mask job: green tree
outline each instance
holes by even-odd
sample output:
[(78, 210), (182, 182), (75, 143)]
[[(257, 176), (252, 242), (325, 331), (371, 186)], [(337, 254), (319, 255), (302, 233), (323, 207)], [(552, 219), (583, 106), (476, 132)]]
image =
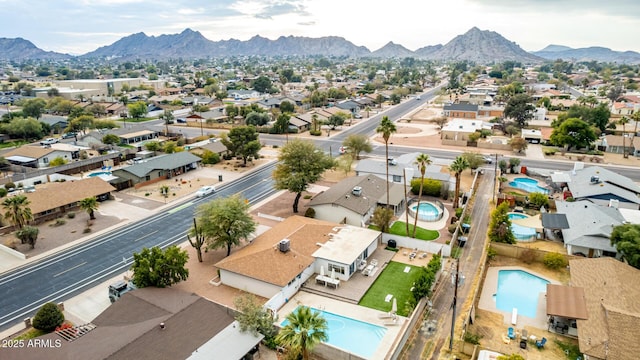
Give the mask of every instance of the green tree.
[(483, 164), (484, 164), (484, 160), (482, 156), (478, 153), (473, 152), (469, 152), (467, 151), (460, 155), (466, 159), (469, 165), (468, 168), (474, 170), (478, 168)]
[(515, 137), (510, 140), (509, 144), (513, 151), (520, 153), (525, 150), (526, 150), (528, 146), (528, 142), (522, 137)]
[(516, 158), (509, 158), (508, 166), (511, 173), (516, 173), (516, 169), (515, 168), (520, 165), (520, 159)]
[(30, 202), (25, 195), (17, 195), (4, 199), (2, 204), (5, 211), (4, 217), (8, 220), (15, 226), (19, 229), (21, 229), (30, 222), (33, 218), (32, 212), (29, 206)]
[(166, 137), (169, 133), (169, 126), (171, 123), (172, 125), (175, 118), (172, 111), (169, 109), (165, 109), (163, 113), (163, 114), (160, 115), (160, 120), (161, 118), (164, 122), (165, 126), (165, 135)]
[(34, 98), (32, 99), (27, 99), (21, 102), (22, 110), (23, 114), (27, 117), (32, 117), (38, 120), (42, 115), (46, 106), (46, 100), (39, 98)]
[(257, 300), (253, 294), (249, 293), (244, 293), (234, 299), (234, 304), (237, 311), (235, 318), (239, 323), (241, 332), (249, 332), (256, 337), (259, 333), (265, 336), (264, 340), (267, 345), (273, 343), (276, 335), (276, 331), (273, 325), (275, 319)]
[(138, 119), (144, 117), (148, 112), (147, 104), (143, 101), (138, 101), (136, 102), (131, 104), (127, 104), (127, 109), (129, 113), (129, 115), (135, 119)]
[(177, 152), (177, 143), (174, 141), (166, 141), (163, 146), (162, 151), (167, 154), (171, 154)]
[(258, 134), (255, 127), (251, 126), (239, 126), (230, 130), (228, 134), (223, 134), (220, 141), (226, 146), (233, 156), (238, 156), (242, 157), (245, 166), (249, 157), (257, 158), (261, 147), (261, 145), (258, 139)]
[(281, 134), (288, 133), (289, 129), (289, 125), (290, 115), (285, 113), (281, 113), (277, 118), (273, 126), (273, 131), (277, 134)]
[(373, 224), (378, 227), (381, 232), (385, 233), (389, 233), (390, 224), (394, 214), (392, 209), (380, 206), (375, 209), (370, 221)]
[(187, 279), (190, 272), (185, 267), (189, 257), (187, 252), (174, 245), (168, 247), (164, 251), (159, 247), (143, 248), (141, 252), (133, 254), (134, 262), (131, 269), (134, 273), (133, 280), (134, 284), (139, 288), (151, 286), (163, 288)]
[(276, 337), (276, 342), (284, 346), (293, 351), (297, 351), (302, 354), (302, 359), (309, 360), (309, 352), (318, 344), (323, 341), (328, 341), (328, 325), (326, 321), (319, 312), (312, 311), (310, 307), (302, 305), (298, 307), (296, 311), (289, 314), (286, 319), (289, 323), (282, 328)]
[(628, 158), (629, 154), (627, 150), (626, 143), (625, 138), (626, 140), (626, 126), (630, 121), (629, 117), (624, 116), (623, 115), (617, 123), (623, 126), (622, 136), (623, 144), (623, 156), (624, 158)]
[(540, 192), (533, 192), (528, 195), (529, 200), (529, 204), (533, 207), (539, 209), (544, 206), (544, 207), (548, 206), (548, 195), (544, 194)]
[[(431, 164), (432, 160), (430, 159), (429, 155), (421, 153), (416, 157), (416, 163), (421, 174), (420, 185), (417, 206), (418, 210), (420, 206), (421, 197), (423, 192), (424, 183), (424, 179), (426, 171), (427, 166)], [(417, 214), (418, 212), (416, 209), (416, 213), (414, 216), (414, 227), (412, 237), (415, 238), (417, 229), (417, 222), (418, 218)]]
[(373, 151), (372, 145), (368, 137), (364, 135), (358, 134), (354, 134), (347, 136), (341, 145), (346, 148), (351, 157), (355, 160), (360, 160), (360, 153), (364, 151), (364, 152), (369, 153)]
[(635, 268), (640, 269), (640, 224), (623, 224), (613, 228), (610, 238), (612, 244), (629, 264)]
[(284, 113), (293, 113), (295, 112), (295, 108), (294, 104), (288, 101), (282, 101), (280, 105), (280, 111)]
[(515, 244), (516, 242), (515, 236), (511, 230), (511, 221), (508, 216), (509, 208), (508, 202), (503, 202), (492, 212), (489, 226), (488, 235), (491, 241), (511, 244)]
[(201, 155), (202, 161), (203, 164), (207, 164), (211, 165), (216, 164), (220, 162), (220, 156), (218, 153), (211, 151), (205, 148)]
[(155, 155), (157, 151), (161, 150), (162, 146), (159, 141), (150, 141), (146, 143), (145, 142), (144, 147), (149, 151), (153, 151), (154, 155)]
[[(222, 248), (226, 247), (228, 257), (230, 254), (232, 246), (238, 246), (242, 240), (246, 240), (256, 230), (256, 224), (249, 212), (249, 203), (237, 195), (224, 198), (217, 198), (198, 207), (197, 214), (197, 218), (202, 236), (206, 238), (208, 248), (213, 249)], [(191, 232), (192, 236), (196, 234), (195, 226)]]
[(560, 146), (566, 146), (568, 151), (570, 151), (572, 147), (579, 148), (589, 147), (597, 138), (593, 127), (586, 122), (577, 118), (569, 118), (564, 121), (557, 127), (553, 131), (550, 137), (550, 141), (554, 144)]
[(264, 76), (259, 76), (255, 81), (254, 79), (253, 86), (254, 90), (255, 90), (261, 93), (270, 93), (273, 86), (271, 81), (268, 77)]
[(270, 120), (270, 116), (268, 113), (262, 112), (253, 111), (246, 115), (245, 122), (248, 125), (259, 126), (263, 126), (267, 124)]
[(117, 135), (113, 134), (107, 134), (102, 137), (102, 141), (104, 144), (111, 145), (116, 145), (120, 143), (120, 139)]
[(510, 98), (505, 107), (504, 112), (504, 116), (509, 118), (513, 118), (516, 122), (521, 128), (526, 126), (529, 120), (533, 118), (533, 112), (535, 111), (535, 107), (532, 104), (533, 100), (529, 95), (525, 94), (517, 94)]
[(87, 130), (87, 129), (91, 129), (95, 127), (95, 119), (90, 115), (81, 115), (69, 121), (66, 130), (68, 132), (83, 132)]
[(345, 117), (343, 115), (337, 114), (332, 114), (327, 121), (327, 125), (329, 125), (333, 131), (337, 126), (339, 126), (343, 125), (345, 121)]
[(459, 206), (460, 179), (462, 173), (465, 169), (469, 168), (469, 163), (466, 158), (462, 156), (457, 156), (454, 160), (450, 166), (449, 165), (449, 170), (453, 172), (455, 177), (456, 182), (454, 196), (453, 207), (456, 208)]
[(299, 200), (303, 191), (305, 191), (309, 185), (319, 180), (323, 172), (335, 166), (332, 158), (314, 145), (312, 142), (295, 139), (282, 147), (280, 154), (278, 158), (279, 161), (272, 175), (275, 181), (275, 188), (281, 190), (287, 190), (296, 194), (293, 205), (293, 212), (297, 214)]
[(388, 150), (389, 140), (392, 134), (396, 133), (397, 131), (396, 125), (387, 117), (389, 116), (383, 116), (380, 123), (376, 129), (376, 133), (381, 134), (385, 143), (386, 174), (385, 182), (386, 184), (386, 205), (388, 209), (390, 207), (389, 190), (389, 157)]
[(65, 318), (63, 313), (56, 304), (50, 302), (44, 304), (38, 311), (34, 317), (32, 323), (33, 327), (39, 330), (47, 332), (51, 332), (53, 331), (64, 322)]
[(87, 212), (90, 217), (91, 221), (95, 219), (95, 211), (98, 209), (99, 205), (97, 201), (96, 197), (88, 197), (83, 199), (79, 201), (79, 206), (83, 211)]
[(26, 225), (21, 229), (16, 232), (16, 237), (20, 240), (22, 244), (29, 244), (32, 250), (35, 246), (39, 232), (39, 230), (37, 227)]

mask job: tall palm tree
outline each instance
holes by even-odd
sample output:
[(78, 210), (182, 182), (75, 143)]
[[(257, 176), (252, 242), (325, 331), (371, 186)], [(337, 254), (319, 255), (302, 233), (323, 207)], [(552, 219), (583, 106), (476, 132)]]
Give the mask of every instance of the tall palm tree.
[(83, 198), (79, 203), (79, 207), (83, 210), (86, 211), (89, 215), (91, 220), (95, 219), (94, 211), (98, 209), (98, 203), (96, 198), (94, 197)]
[(14, 224), (18, 229), (22, 229), (29, 221), (33, 220), (33, 215), (31, 209), (29, 208), (30, 202), (25, 195), (17, 195), (16, 196), (12, 196), (5, 199), (2, 204), (5, 210), (4, 217)]
[(310, 307), (305, 306), (299, 306), (297, 310), (289, 314), (286, 319), (289, 323), (282, 328), (276, 337), (276, 342), (283, 345), (289, 349), (296, 350), (301, 352), (304, 360), (309, 359), (309, 353), (318, 343), (329, 340), (327, 333), (328, 328), (327, 321), (323, 318), (319, 312), (312, 312)]
[(420, 184), (418, 200), (414, 218), (414, 227), (412, 237), (415, 238), (417, 225), (418, 214), (421, 198), (423, 191), (424, 178), (426, 170), (426, 167), (432, 163), (432, 161), (429, 156), (430, 155), (420, 153), (416, 159), (416, 164), (417, 164), (421, 174), (421, 180)]
[(385, 142), (385, 148), (386, 170), (386, 196), (387, 208), (391, 207), (390, 206), (389, 193), (389, 166), (388, 143), (391, 135), (397, 131), (396, 125), (387, 117), (389, 116), (383, 116), (380, 123), (376, 129), (376, 133), (381, 134)]
[(630, 122), (630, 119), (625, 116), (624, 116), (617, 122), (623, 126), (622, 138), (623, 142), (623, 156), (624, 158), (628, 158), (628, 153), (626, 147), (626, 140), (625, 142), (626, 136), (626, 130), (625, 126)]
[(460, 187), (460, 177), (462, 172), (466, 169), (470, 167), (470, 165), (466, 157), (458, 156), (452, 163), (449, 167), (450, 171), (454, 172), (456, 181), (455, 187), (454, 200), (453, 205), (455, 210), (458, 206), (459, 195)]

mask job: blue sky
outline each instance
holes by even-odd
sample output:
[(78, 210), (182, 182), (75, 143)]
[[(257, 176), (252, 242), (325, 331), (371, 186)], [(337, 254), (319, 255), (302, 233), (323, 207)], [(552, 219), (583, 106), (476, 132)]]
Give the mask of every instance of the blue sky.
[(0, 6), (3, 10), (0, 37), (25, 38), (44, 50), (75, 54), (82, 54), (110, 44), (125, 36), (140, 32), (150, 35), (175, 34), (187, 28), (200, 32), (210, 40), (240, 39), (246, 40), (257, 34), (270, 39), (290, 35), (316, 37), (327, 36), (341, 36), (357, 45), (365, 46), (373, 51), (392, 41), (413, 50), (427, 45), (444, 44), (475, 26), (483, 30), (495, 31), (529, 51), (539, 50), (551, 43), (573, 47), (602, 46), (618, 50), (640, 51), (640, 42), (636, 39), (640, 31), (640, 0), (448, 0), (444, 1), (406, 0), (385, 1), (375, 0), (161, 0), (34, 0), (30, 1), (0, 0)]

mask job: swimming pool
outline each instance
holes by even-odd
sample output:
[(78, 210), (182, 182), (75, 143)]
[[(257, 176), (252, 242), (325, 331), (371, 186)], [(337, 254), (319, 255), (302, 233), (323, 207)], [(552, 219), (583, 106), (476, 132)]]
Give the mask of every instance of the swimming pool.
[[(511, 226), (511, 230), (517, 240), (528, 240), (532, 238), (530, 237), (535, 237), (537, 233), (535, 228), (527, 227), (512, 223)], [(510, 220), (528, 218), (529, 216), (525, 214), (519, 213), (509, 213), (508, 216)]]
[(87, 175), (87, 177), (92, 177), (104, 175), (112, 175), (112, 173), (110, 172), (104, 171), (100, 171), (98, 172), (94, 172)]
[(549, 190), (545, 188), (538, 185), (538, 181), (533, 179), (527, 178), (515, 178), (513, 181), (509, 182), (509, 186), (523, 190), (527, 192), (540, 192), (544, 194), (548, 194)]
[[(328, 330), (327, 332), (328, 338), (327, 344), (365, 358), (371, 358), (376, 352), (378, 346), (385, 334), (387, 329), (384, 327), (345, 317), (326, 311), (310, 308), (315, 313), (319, 313), (327, 320)], [(285, 319), (281, 324), (284, 328), (289, 322)], [(297, 307), (294, 312), (298, 309)]]
[(417, 203), (409, 207), (411, 216), (415, 217), (417, 212), (418, 219), (422, 221), (439, 221), (442, 217), (443, 211), (436, 205), (430, 202), (420, 202), (419, 206)]
[(519, 315), (535, 318), (537, 312), (539, 293), (546, 293), (546, 287), (550, 282), (546, 280), (522, 270), (500, 270), (498, 273), (498, 281), (497, 292), (494, 296), (496, 302), (496, 306), (499, 310), (507, 312), (512, 312), (513, 308), (517, 308)]

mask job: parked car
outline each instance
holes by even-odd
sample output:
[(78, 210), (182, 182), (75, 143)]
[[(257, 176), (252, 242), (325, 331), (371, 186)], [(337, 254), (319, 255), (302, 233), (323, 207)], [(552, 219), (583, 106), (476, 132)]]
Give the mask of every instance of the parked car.
[(487, 155), (486, 155), (482, 157), (484, 158), (483, 159), (486, 164), (491, 164), (493, 162), (493, 158), (491, 156)]
[(62, 139), (75, 138), (76, 134), (75, 132), (70, 132), (62, 134)]
[(204, 197), (209, 195), (215, 193), (215, 187), (213, 186), (202, 186), (196, 193), (196, 197)]
[(49, 145), (54, 144), (59, 142), (60, 141), (56, 138), (48, 138), (41, 141), (40, 140), (40, 145)]
[(185, 123), (187, 122), (185, 118), (179, 118), (175, 121), (177, 121), (177, 123)]

